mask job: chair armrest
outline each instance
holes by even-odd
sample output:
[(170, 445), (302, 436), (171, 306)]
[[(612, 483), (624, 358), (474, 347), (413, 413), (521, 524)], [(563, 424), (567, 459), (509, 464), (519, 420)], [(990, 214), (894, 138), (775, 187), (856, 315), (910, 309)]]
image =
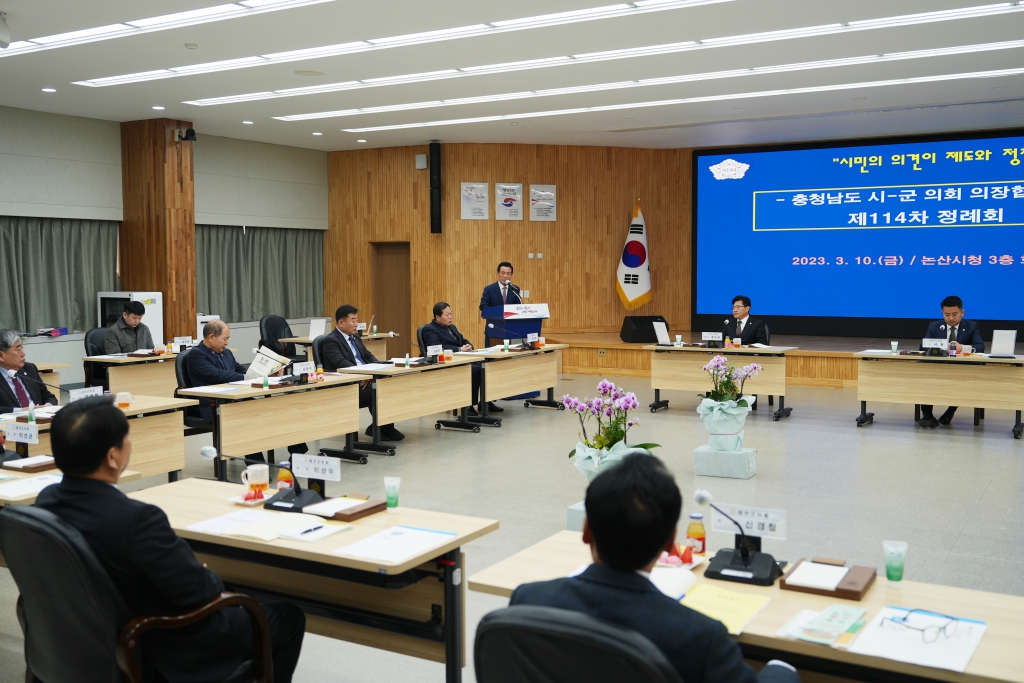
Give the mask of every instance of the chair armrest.
[(223, 592), (208, 603), (193, 611), (175, 616), (143, 616), (132, 619), (121, 630), (116, 650), (117, 663), (128, 683), (142, 683), (143, 679), (138, 659), (138, 647), (141, 636), (147, 631), (154, 628), (181, 628), (195, 623), (223, 608), (237, 605), (246, 610), (252, 626), (256, 680), (271, 683), (273, 678), (269, 624), (262, 606), (252, 597), (239, 593)]

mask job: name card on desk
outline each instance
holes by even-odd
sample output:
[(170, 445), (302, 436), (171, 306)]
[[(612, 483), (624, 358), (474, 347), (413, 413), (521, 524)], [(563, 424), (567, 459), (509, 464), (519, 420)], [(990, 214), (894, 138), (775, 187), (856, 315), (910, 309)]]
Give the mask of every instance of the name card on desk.
[(365, 323), (358, 323), (357, 326), (357, 331), (365, 331), (367, 328), (367, 324)]
[(185, 347), (193, 347), (193, 338), (190, 336), (182, 336), (180, 337), (174, 337), (173, 341), (173, 345), (180, 348)]
[(4, 431), (8, 441), (32, 444), (39, 444), (38, 435), (39, 437), (38, 425), (34, 423), (21, 423), (13, 421), (9, 421), (4, 424)]
[(702, 341), (723, 341), (723, 334), (720, 332), (702, 332)]
[(948, 340), (939, 338), (926, 338), (922, 340), (922, 347), (925, 349), (935, 349), (948, 350), (949, 346)]
[(441, 355), (444, 351), (442, 345), (432, 345), (427, 347), (427, 356), (436, 356)]
[(307, 375), (316, 371), (314, 363), (310, 361), (308, 362), (297, 362), (292, 364), (292, 374), (307, 374)]
[(71, 389), (69, 392), (69, 402), (74, 402), (86, 398), (96, 396), (103, 396), (103, 388), (98, 386), (96, 387), (90, 387), (79, 389)]
[[(786, 540), (786, 514), (785, 510), (759, 508), (721, 503), (717, 506), (738, 522), (748, 535), (779, 540)], [(712, 530), (726, 533), (735, 534), (738, 530), (735, 525), (724, 515), (712, 508)]]
[(536, 333), (529, 333), (526, 339), (528, 343), (533, 343), (538, 341), (539, 335)]
[(291, 454), (290, 458), (292, 471), (295, 476), (299, 476), (330, 481), (340, 481), (340, 466), (341, 460), (338, 458), (315, 455)]

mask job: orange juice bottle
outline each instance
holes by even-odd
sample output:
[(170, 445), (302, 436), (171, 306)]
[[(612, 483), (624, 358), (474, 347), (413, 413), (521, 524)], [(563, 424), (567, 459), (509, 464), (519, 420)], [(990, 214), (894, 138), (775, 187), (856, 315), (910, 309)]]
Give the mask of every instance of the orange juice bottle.
[(702, 556), (706, 554), (706, 532), (703, 523), (703, 514), (699, 513), (690, 513), (690, 523), (686, 532), (687, 544), (691, 546), (693, 550), (693, 554)]
[(732, 344), (732, 342), (730, 338), (729, 337), (725, 337), (724, 342), (724, 348), (731, 348)]
[(279, 490), (285, 488), (294, 488), (294, 480), (291, 471), (285, 468), (278, 469), (277, 478), (277, 487)]

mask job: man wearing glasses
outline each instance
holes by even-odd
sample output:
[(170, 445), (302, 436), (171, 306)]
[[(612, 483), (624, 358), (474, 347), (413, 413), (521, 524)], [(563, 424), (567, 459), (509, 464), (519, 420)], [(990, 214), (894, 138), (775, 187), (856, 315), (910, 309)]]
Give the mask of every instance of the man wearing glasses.
[(740, 295), (733, 298), (732, 303), (732, 311), (733, 319), (722, 326), (721, 330), (723, 337), (727, 337), (743, 345), (758, 343), (769, 346), (769, 334), (767, 326), (764, 321), (750, 316), (751, 301), (748, 297)]

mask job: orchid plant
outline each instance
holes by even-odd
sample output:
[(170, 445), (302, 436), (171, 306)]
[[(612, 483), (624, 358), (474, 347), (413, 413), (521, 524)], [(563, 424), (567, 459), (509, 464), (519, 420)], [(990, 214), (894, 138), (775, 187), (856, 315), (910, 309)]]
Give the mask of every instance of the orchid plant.
[[(582, 431), (581, 442), (588, 447), (596, 449), (607, 449), (619, 442), (625, 442), (629, 429), (639, 424), (639, 417), (630, 417), (630, 413), (640, 406), (635, 394), (626, 391), (605, 379), (597, 385), (598, 395), (592, 399), (585, 397), (581, 400), (566, 394), (561, 398), (566, 410), (578, 417)], [(591, 420), (597, 421), (596, 432), (592, 439), (587, 435), (587, 422)], [(659, 446), (657, 444), (637, 444), (634, 448), (650, 448)], [(569, 453), (570, 458), (576, 454), (576, 448)]]
[(704, 371), (708, 372), (712, 380), (713, 388), (708, 397), (715, 401), (725, 401), (732, 400), (737, 401), (740, 406), (747, 406), (746, 400), (740, 400), (746, 379), (757, 375), (762, 367), (754, 363), (749, 364), (738, 369), (729, 364), (727, 356), (715, 355), (708, 364), (703, 367)]

